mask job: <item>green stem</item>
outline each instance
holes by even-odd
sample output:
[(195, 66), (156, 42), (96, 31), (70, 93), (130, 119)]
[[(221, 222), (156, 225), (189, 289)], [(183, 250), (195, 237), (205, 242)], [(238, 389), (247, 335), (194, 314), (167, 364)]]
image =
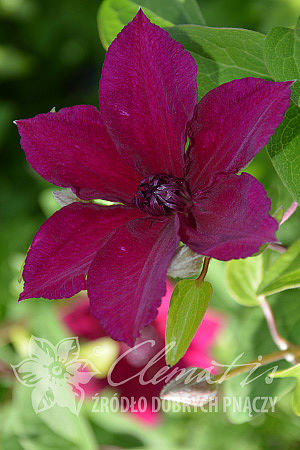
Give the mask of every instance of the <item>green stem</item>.
[(198, 278), (195, 280), (197, 284), (201, 284), (204, 280), (207, 273), (211, 257), (205, 257), (202, 268), (202, 270)]
[(291, 345), (288, 349), (284, 350), (277, 351), (263, 356), (257, 359), (243, 365), (238, 366), (228, 370), (228, 369), (214, 377), (214, 381), (221, 383), (226, 380), (234, 376), (236, 376), (246, 372), (256, 367), (257, 368), (268, 364), (274, 362), (285, 359), (292, 353), (296, 360), (300, 355), (300, 347)]

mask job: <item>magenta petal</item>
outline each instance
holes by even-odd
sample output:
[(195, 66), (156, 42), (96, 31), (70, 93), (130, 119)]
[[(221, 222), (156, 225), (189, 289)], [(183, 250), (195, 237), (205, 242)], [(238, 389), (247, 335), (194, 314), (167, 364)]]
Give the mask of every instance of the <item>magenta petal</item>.
[(177, 233), (178, 221), (176, 217), (174, 218), (155, 222), (151, 219), (135, 220), (119, 228), (104, 242), (90, 268), (87, 279), (88, 295), (90, 299), (92, 312), (104, 328), (114, 339), (123, 341), (132, 346), (139, 335), (140, 329), (152, 322), (157, 314), (157, 309), (166, 291), (166, 276), (169, 263), (177, 247), (179, 240)]
[(117, 227), (134, 218), (144, 216), (141, 212), (134, 208), (120, 207), (104, 207), (96, 205), (74, 203), (59, 210), (44, 223), (36, 234), (27, 256), (23, 273), (23, 278), (25, 282), (24, 289), (20, 296), (20, 300), (28, 298), (37, 298), (42, 297), (50, 299), (65, 298), (70, 297), (86, 287), (86, 275), (90, 265), (98, 250), (104, 237)]
[(182, 241), (192, 248), (195, 252), (221, 260), (227, 260), (247, 257), (256, 252), (263, 243), (274, 241), (278, 225), (275, 219), (269, 216), (270, 202), (262, 185), (253, 177), (246, 173), (239, 175), (228, 175), (220, 176), (216, 184), (207, 191), (198, 196), (189, 218), (182, 216), (180, 233)]
[(283, 116), (289, 105), (290, 93), (290, 87), (293, 82), (278, 82), (266, 81), (255, 78), (246, 78), (226, 83), (208, 92), (198, 104), (189, 132), (191, 140), (191, 147), (189, 151), (188, 168), (188, 177), (190, 184), (195, 190), (208, 185), (214, 180), (214, 176), (219, 173), (236, 173), (243, 167), (249, 163), (268, 141), (282, 120)]
[(197, 100), (197, 86), (196, 81), (197, 67), (191, 55), (178, 43), (172, 39), (167, 32), (152, 24), (140, 10), (136, 16), (121, 32), (108, 49), (103, 68), (100, 83), (100, 107), (103, 118), (121, 155), (129, 161), (144, 176), (154, 173), (165, 173), (180, 177), (182, 172), (185, 143), (186, 136), (185, 131), (187, 122), (191, 119)]
[(29, 119), (16, 121), (21, 137), (21, 145), (25, 152), (29, 164), (46, 180), (58, 186), (65, 187), (72, 187), (80, 197), (85, 199), (94, 198), (100, 198), (113, 201), (130, 202), (135, 193), (141, 177), (120, 158), (108, 134), (98, 110), (92, 106), (81, 105), (62, 109), (56, 113), (41, 114)]

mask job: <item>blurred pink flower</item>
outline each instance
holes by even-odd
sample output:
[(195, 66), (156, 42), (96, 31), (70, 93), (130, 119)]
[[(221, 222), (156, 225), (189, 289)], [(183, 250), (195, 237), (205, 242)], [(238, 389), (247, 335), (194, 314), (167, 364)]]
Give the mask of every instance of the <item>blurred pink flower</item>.
[[(160, 415), (152, 411), (151, 402), (153, 397), (158, 397), (166, 381), (163, 379), (156, 384), (141, 385), (137, 377), (129, 379), (141, 371), (153, 357), (165, 347), (164, 339), (168, 309), (173, 288), (171, 284), (167, 282), (167, 292), (158, 311), (156, 320), (141, 331), (141, 335), (137, 340), (136, 345), (148, 340), (155, 340), (155, 345), (146, 344), (136, 349), (131, 349), (130, 353), (121, 358), (112, 372), (112, 378), (115, 383), (130, 379), (118, 388), (120, 396), (137, 400), (141, 397), (145, 397), (147, 401), (147, 408), (145, 412), (133, 413), (142, 421), (154, 426), (160, 419)], [(215, 373), (216, 369), (212, 367), (212, 359), (211, 350), (217, 335), (224, 323), (224, 318), (218, 313), (208, 310), (186, 353), (179, 363), (166, 373), (171, 373), (175, 367), (182, 368), (194, 366), (209, 370), (210, 372)], [(63, 320), (72, 334), (91, 341), (108, 335), (91, 313), (87, 296), (82, 296), (74, 308), (63, 316)], [(93, 378), (84, 388), (87, 395), (92, 396), (101, 391), (110, 384), (107, 379)], [(164, 355), (146, 370), (145, 380), (150, 380), (166, 365)], [(130, 347), (120, 341), (119, 346), (119, 356), (123, 355)], [(165, 375), (157, 378), (165, 378)]]

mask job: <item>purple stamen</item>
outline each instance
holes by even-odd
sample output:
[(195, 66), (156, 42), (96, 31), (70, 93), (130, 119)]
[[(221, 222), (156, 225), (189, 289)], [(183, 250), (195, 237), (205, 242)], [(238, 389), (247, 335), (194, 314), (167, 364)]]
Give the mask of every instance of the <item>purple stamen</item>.
[(153, 175), (144, 178), (140, 184), (134, 199), (137, 207), (143, 211), (153, 216), (164, 215), (170, 215), (179, 212), (185, 213), (192, 205), (192, 201), (191, 196), (187, 182), (183, 179), (161, 174)]

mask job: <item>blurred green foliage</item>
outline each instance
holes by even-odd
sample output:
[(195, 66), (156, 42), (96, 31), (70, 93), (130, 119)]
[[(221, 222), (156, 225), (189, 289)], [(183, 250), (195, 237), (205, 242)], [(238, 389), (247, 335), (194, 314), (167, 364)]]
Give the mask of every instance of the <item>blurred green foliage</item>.
[[(49, 111), (54, 105), (58, 108), (81, 103), (98, 105), (97, 88), (105, 53), (99, 41), (96, 18), (100, 0), (0, 0), (0, 234), (0, 318), (2, 322), (0, 337), (1, 376), (0, 381), (0, 432), (3, 436), (4, 450), (27, 449), (41, 450), (50, 449), (90, 449), (112, 445), (123, 448), (217, 449), (240, 447), (246, 450), (267, 449), (300, 449), (300, 425), (291, 410), (288, 396), (281, 401), (275, 413), (258, 416), (250, 422), (238, 425), (233, 415), (226, 417), (223, 413), (207, 414), (166, 414), (158, 429), (149, 429), (130, 418), (114, 414), (92, 414), (87, 403), (78, 418), (85, 440), (74, 432), (74, 441), (70, 440), (71, 429), (80, 425), (71, 419), (66, 427), (58, 427), (52, 415), (38, 417), (32, 412), (28, 391), (15, 384), (8, 364), (20, 361), (20, 341), (13, 343), (22, 331), (12, 333), (11, 321), (30, 334), (34, 333), (57, 342), (66, 334), (57, 319), (56, 302), (34, 300), (17, 304), (18, 289), (17, 276), (34, 233), (52, 210), (49, 190), (51, 186), (36, 175), (26, 163), (13, 120)], [(255, 358), (259, 353), (274, 351), (274, 345), (268, 333), (260, 309), (244, 308), (233, 301), (225, 285), (225, 264), (213, 260), (208, 279), (213, 284), (214, 292), (211, 306), (225, 313), (229, 324), (216, 350), (217, 358), (224, 363), (230, 361), (238, 354), (245, 350), (248, 359)], [(207, 26), (238, 27), (265, 32), (276, 26), (294, 26), (300, 10), (299, 0), (202, 0), (198, 2)], [(294, 343), (299, 339), (299, 294), (296, 290), (273, 295), (271, 301), (280, 331)], [(293, 199), (283, 187), (264, 150), (247, 169), (263, 183), (272, 199), (273, 212), (282, 204), (287, 208)], [(287, 246), (298, 237), (300, 215), (299, 211), (279, 230), (279, 239)], [(56, 422), (67, 420), (56, 416)]]

